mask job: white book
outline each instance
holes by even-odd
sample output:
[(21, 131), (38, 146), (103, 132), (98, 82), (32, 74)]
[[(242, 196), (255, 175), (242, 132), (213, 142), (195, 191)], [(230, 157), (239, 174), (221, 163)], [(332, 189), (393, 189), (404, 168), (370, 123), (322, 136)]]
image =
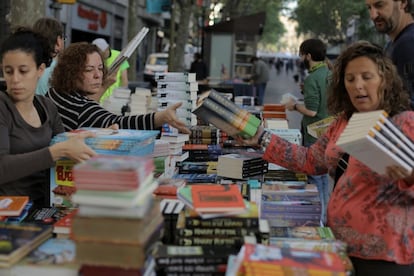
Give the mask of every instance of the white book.
[(177, 90), (164, 89), (162, 90), (158, 90), (157, 94), (157, 98), (160, 100), (192, 100), (196, 101), (197, 99), (197, 91)]
[(198, 91), (198, 83), (196, 82), (163, 82), (159, 81), (157, 84), (157, 87), (159, 91), (172, 90), (194, 91)]
[(413, 167), (414, 145), (411, 140), (402, 133), (388, 118), (388, 114), (382, 110), (368, 112), (356, 113), (351, 117), (343, 132), (335, 144), (340, 147), (345, 151), (373, 170), (380, 174), (385, 174), (387, 166), (395, 165), (400, 166), (411, 173)]
[(160, 82), (158, 81), (167, 82), (196, 82), (196, 74), (194, 73), (180, 72), (171, 72), (161, 73), (157, 72), (155, 75), (155, 81)]
[(126, 46), (116, 58), (108, 69), (108, 73), (109, 75), (113, 73), (118, 70), (120, 66), (125, 60), (129, 58), (136, 49), (141, 42), (149, 31), (149, 28), (145, 27), (143, 27), (130, 41)]

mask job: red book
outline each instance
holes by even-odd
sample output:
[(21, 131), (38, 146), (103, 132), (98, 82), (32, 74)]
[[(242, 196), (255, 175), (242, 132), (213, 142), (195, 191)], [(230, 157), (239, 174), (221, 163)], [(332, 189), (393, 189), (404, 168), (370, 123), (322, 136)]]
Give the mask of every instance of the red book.
[(246, 207), (243, 198), (237, 185), (205, 185), (202, 184), (198, 185), (192, 185), (191, 189), (193, 204), (194, 209), (198, 212), (222, 212), (243, 211)]
[(0, 196), (0, 216), (19, 216), (28, 202), (30, 197), (26, 196)]
[(57, 234), (70, 234), (71, 230), (72, 220), (75, 215), (76, 215), (77, 211), (77, 209), (70, 209), (65, 215), (56, 221), (53, 225), (53, 232)]

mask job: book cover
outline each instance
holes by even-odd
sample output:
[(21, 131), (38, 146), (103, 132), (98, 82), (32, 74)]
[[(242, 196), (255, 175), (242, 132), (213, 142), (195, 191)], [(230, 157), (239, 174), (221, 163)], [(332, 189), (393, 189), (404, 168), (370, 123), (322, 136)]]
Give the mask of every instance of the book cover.
[(240, 192), (239, 188), (235, 185), (195, 185), (191, 187), (191, 193), (193, 202), (193, 206), (196, 211), (201, 212), (220, 212), (239, 211), (243, 211), (246, 207), (243, 199)]
[(65, 215), (64, 215), (60, 218), (58, 218), (56, 222), (53, 223), (53, 233), (60, 234), (70, 234), (73, 217), (77, 214), (78, 209), (74, 209), (69, 209), (67, 210)]
[(27, 196), (0, 196), (0, 216), (19, 216), (29, 201), (29, 197)]
[(33, 251), (14, 267), (13, 271), (18, 275), (43, 275), (76, 276), (78, 275), (79, 265), (75, 263), (75, 243), (69, 239), (64, 239), (50, 238)]
[(157, 244), (152, 254), (155, 260), (156, 267), (160, 268), (167, 267), (174, 264), (191, 265), (226, 264), (228, 255), (236, 253), (234, 248), (226, 246), (181, 246), (173, 245)]
[(261, 212), (264, 213), (302, 213), (321, 214), (321, 203), (315, 203), (303, 201), (262, 201), (261, 204)]
[(198, 245), (219, 246), (232, 246), (239, 247), (243, 244), (244, 240), (244, 237), (217, 237), (211, 236), (213, 237), (177, 237), (176, 245), (187, 246)]
[(52, 227), (47, 225), (39, 225), (23, 223), (18, 224), (12, 223), (0, 223), (0, 267), (8, 267), (14, 264), (27, 255), (31, 251), (52, 236)]
[(110, 67), (108, 69), (108, 75), (110, 75), (118, 70), (120, 66), (124, 61), (130, 57), (135, 50), (145, 37), (148, 32), (149, 32), (149, 28), (145, 27), (143, 27), (128, 43), (121, 51), (121, 52), (117, 57), (112, 63)]

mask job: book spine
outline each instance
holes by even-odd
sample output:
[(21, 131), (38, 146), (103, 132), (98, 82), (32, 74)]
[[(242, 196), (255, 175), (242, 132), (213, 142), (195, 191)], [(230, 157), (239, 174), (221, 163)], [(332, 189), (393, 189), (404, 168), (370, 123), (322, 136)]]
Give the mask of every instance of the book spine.
[(217, 92), (213, 90), (209, 93), (208, 97), (232, 112), (245, 120), (255, 127), (257, 128), (260, 124), (261, 123), (260, 119), (259, 119), (251, 114), (246, 110), (236, 105), (236, 104), (222, 96)]
[(302, 213), (285, 213), (265, 212), (261, 212), (261, 218), (266, 219), (270, 219), (270, 220), (274, 219), (287, 220), (293, 220), (291, 221), (300, 220), (320, 220), (321, 217), (320, 214)]
[(173, 265), (200, 265), (219, 264), (226, 263), (227, 259), (227, 256), (208, 256), (184, 255), (182, 256), (171, 256), (155, 257), (155, 261), (157, 268), (161, 268)]
[(265, 213), (268, 212), (272, 212), (279, 213), (283, 212), (290, 213), (300, 213), (304, 212), (307, 213), (320, 214), (321, 210), (321, 205), (319, 204), (307, 204), (287, 205), (283, 205), (275, 204), (271, 202), (262, 202), (261, 207), (261, 211)]
[(398, 127), (394, 125), (394, 123), (387, 117), (383, 115), (382, 114), (380, 121), (383, 125), (387, 127), (393, 133), (405, 144), (412, 150), (410, 151), (414, 151), (414, 144)]
[(266, 194), (262, 193), (262, 200), (265, 201), (299, 201), (316, 202), (320, 202), (320, 199), (318, 195), (302, 195), (304, 194), (298, 195), (294, 195), (278, 194), (272, 193)]
[(386, 137), (385, 131), (382, 131), (381, 127), (377, 125), (374, 128), (369, 131), (368, 135), (369, 135), (375, 139), (385, 147), (389, 149), (392, 153), (396, 155), (403, 160), (409, 164), (409, 166), (414, 167), (414, 160), (407, 154), (411, 154), (407, 151), (407, 149), (403, 143), (395, 143), (394, 141), (390, 140), (390, 137)]
[(318, 220), (299, 219), (291, 220), (283, 219), (273, 218), (271, 219), (267, 219), (270, 227), (289, 227), (308, 226), (320, 226), (320, 221)]
[(185, 228), (177, 229), (177, 234), (181, 237), (203, 237), (211, 236), (209, 237), (218, 236), (225, 236), (238, 237), (242, 237), (246, 235), (254, 235), (258, 232), (258, 228), (208, 228), (194, 227), (196, 228), (188, 229), (190, 228)]
[(196, 245), (205, 246), (203, 245), (212, 246), (222, 246), (220, 245), (229, 246), (233, 246), (237, 247), (242, 245), (244, 241), (244, 237), (233, 237), (229, 238), (211, 237), (189, 237), (181, 238), (183, 237), (178, 237), (176, 243), (181, 246), (191, 246)]
[(383, 141), (379, 141), (381, 142), (384, 141), (385, 145), (390, 148), (398, 155), (402, 158), (406, 160), (412, 166), (414, 166), (413, 154), (413, 150), (407, 145), (397, 137), (393, 135), (393, 132), (385, 125), (376, 124), (372, 130)]
[(229, 135), (231, 136), (240, 134), (240, 130), (239, 130), (234, 126), (227, 121), (222, 118), (219, 114), (217, 114), (212, 110), (211, 110), (202, 104), (202, 105), (198, 106), (193, 112), (197, 117), (206, 123), (211, 124), (225, 132)]
[(218, 135), (218, 130), (217, 128), (209, 127), (198, 128), (192, 127), (194, 128), (190, 128), (191, 133), (190, 137), (193, 138), (207, 138), (205, 139), (212, 138), (216, 138), (220, 135)]
[(220, 118), (221, 118), (226, 121), (232, 125), (237, 129), (243, 132), (249, 122), (244, 118), (234, 113), (227, 109), (223, 106), (216, 103), (212, 100), (208, 98), (205, 98), (202, 104), (204, 105), (204, 106), (220, 116)]
[(220, 218), (216, 218), (205, 220), (200, 218), (190, 217), (185, 217), (185, 227), (191, 229), (196, 227), (215, 228), (254, 228), (259, 226), (259, 222), (258, 218), (246, 218), (236, 217)]
[(226, 271), (226, 267), (225, 263), (221, 264), (211, 264), (205, 265), (207, 264), (197, 265), (192, 264), (190, 265), (171, 265), (163, 268), (163, 272), (170, 273), (209, 273), (220, 272), (224, 273)]

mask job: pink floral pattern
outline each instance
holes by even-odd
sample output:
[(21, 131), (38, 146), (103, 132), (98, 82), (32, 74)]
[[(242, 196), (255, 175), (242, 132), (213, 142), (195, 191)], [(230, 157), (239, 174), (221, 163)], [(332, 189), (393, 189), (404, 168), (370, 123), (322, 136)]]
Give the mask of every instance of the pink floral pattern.
[[(379, 175), (351, 156), (349, 160), (347, 169), (339, 180), (336, 187), (331, 196), (328, 206), (328, 223), (337, 238), (347, 243), (349, 255), (367, 259), (375, 259), (392, 261), (402, 264), (414, 264), (414, 183), (406, 183), (402, 180), (392, 182), (389, 178), (383, 175)], [(329, 173), (333, 178), (339, 158), (344, 154), (335, 144), (347, 123), (345, 119), (341, 117), (332, 123), (325, 135), (309, 148), (291, 144), (274, 135), (264, 154), (264, 159), (292, 170), (300, 171), (309, 174), (318, 174)], [(410, 139), (414, 141), (414, 112), (408, 111), (395, 116), (392, 120)]]

